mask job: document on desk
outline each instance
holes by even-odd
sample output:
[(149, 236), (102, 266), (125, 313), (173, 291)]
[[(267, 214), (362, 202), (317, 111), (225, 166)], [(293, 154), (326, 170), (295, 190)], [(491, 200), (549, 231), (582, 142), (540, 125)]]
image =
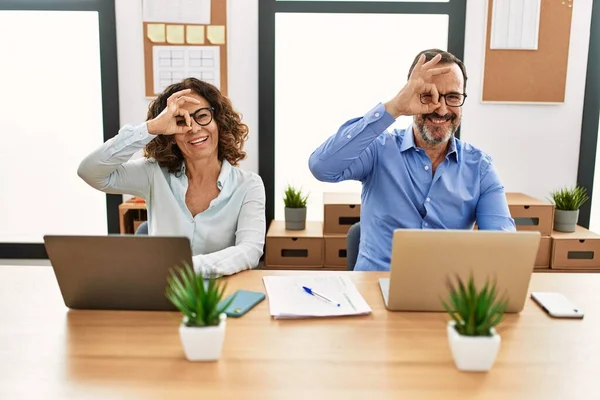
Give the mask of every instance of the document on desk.
[(358, 291), (353, 283), (347, 276), (339, 275), (298, 275), (296, 276), (265, 276), (263, 280), (267, 293), (271, 315), (276, 319), (284, 319), (357, 315), (369, 314), (372, 310)]

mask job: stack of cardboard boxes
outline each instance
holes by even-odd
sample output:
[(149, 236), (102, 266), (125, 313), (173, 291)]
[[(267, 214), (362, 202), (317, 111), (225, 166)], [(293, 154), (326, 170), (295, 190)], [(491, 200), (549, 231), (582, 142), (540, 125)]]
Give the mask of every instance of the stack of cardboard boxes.
[[(342, 270), (346, 269), (346, 235), (350, 227), (360, 219), (360, 193), (324, 193), (324, 222), (307, 221), (306, 229), (302, 231), (286, 231), (284, 221), (273, 221), (267, 234), (266, 244), (265, 269), (305, 269)], [(578, 226), (576, 232), (566, 233), (553, 231), (554, 205), (521, 193), (507, 193), (509, 209), (519, 231), (539, 231), (542, 236), (535, 265), (535, 271), (583, 270), (581, 271), (600, 270), (600, 235)]]
[(351, 226), (360, 220), (360, 193), (325, 193), (323, 198), (324, 210), (324, 222), (307, 221), (305, 230), (301, 231), (293, 230), (286, 230), (284, 221), (272, 221), (266, 236), (266, 250), (264, 266), (268, 269), (309, 269), (332, 270), (346, 270), (347, 266), (346, 256), (346, 235)]

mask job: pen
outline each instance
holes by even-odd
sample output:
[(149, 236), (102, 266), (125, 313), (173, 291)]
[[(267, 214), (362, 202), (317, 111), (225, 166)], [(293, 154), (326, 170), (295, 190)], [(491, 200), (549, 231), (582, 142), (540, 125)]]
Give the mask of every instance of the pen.
[(339, 307), (341, 306), (341, 304), (336, 302), (333, 300), (323, 295), (316, 292), (310, 288), (306, 287), (307, 286), (302, 286), (303, 289), (309, 294), (323, 299)]

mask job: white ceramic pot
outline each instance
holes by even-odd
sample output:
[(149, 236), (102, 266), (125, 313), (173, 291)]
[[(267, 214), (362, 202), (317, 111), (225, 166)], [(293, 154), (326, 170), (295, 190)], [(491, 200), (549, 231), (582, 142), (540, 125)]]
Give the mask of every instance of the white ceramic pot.
[(449, 321), (447, 328), (447, 334), (450, 347), (454, 362), (457, 368), (462, 371), (489, 371), (494, 363), (500, 348), (501, 338), (492, 327), (492, 336), (486, 337), (473, 337), (460, 335), (455, 328), (455, 321)]
[(224, 313), (220, 315), (220, 322), (218, 326), (204, 327), (188, 327), (183, 324), (180, 325), (179, 331), (182, 344), (186, 358), (190, 361), (215, 361), (219, 359), (221, 354), (224, 340), (227, 316)]

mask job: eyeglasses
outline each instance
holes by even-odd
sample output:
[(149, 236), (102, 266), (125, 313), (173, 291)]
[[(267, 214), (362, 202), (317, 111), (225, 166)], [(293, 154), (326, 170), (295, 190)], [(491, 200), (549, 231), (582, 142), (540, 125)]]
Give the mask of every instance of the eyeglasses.
[[(466, 94), (452, 93), (447, 94), (439, 94), (440, 99), (444, 98), (447, 106), (454, 107), (459, 107), (463, 105), (465, 100), (467, 96)], [(433, 103), (433, 96), (430, 94), (420, 94), (420, 100), (422, 104), (429, 104)]]
[(211, 123), (213, 119), (213, 117), (214, 107), (207, 107), (205, 108), (201, 108), (195, 111), (194, 113), (190, 114), (190, 116), (197, 124), (201, 126), (205, 126)]

